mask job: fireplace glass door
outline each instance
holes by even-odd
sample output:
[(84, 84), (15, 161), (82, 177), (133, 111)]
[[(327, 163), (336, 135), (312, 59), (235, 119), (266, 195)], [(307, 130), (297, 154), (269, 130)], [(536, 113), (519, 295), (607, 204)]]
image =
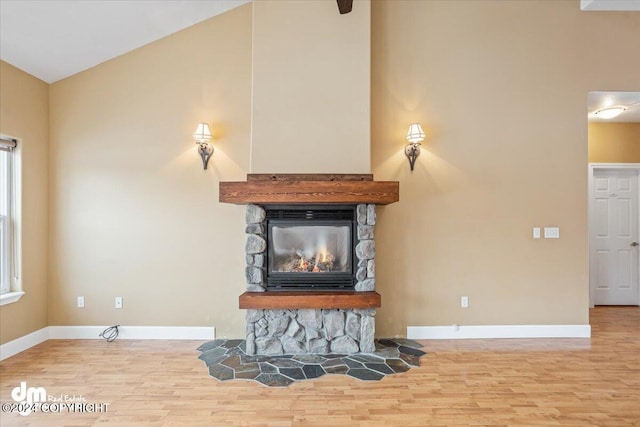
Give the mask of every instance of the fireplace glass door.
[(271, 232), (273, 255), (270, 259), (272, 272), (293, 273), (315, 273), (346, 272), (351, 270), (351, 261), (349, 255), (350, 249), (350, 230), (348, 226), (288, 226), (273, 226)]
[(276, 219), (268, 221), (267, 286), (270, 290), (332, 289), (341, 288), (353, 289), (353, 221), (344, 219), (334, 220), (321, 219), (323, 220)]

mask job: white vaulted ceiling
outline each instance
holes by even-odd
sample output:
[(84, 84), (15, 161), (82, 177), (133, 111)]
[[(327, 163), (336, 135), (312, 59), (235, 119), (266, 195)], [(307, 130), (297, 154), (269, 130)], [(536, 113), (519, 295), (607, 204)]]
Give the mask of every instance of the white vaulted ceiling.
[(5, 61), (49, 83), (54, 82), (94, 66), (185, 28), (246, 3), (250, 0), (85, 0), (0, 0), (0, 58)]
[(582, 11), (640, 11), (640, 2), (637, 0), (580, 0), (580, 6)]

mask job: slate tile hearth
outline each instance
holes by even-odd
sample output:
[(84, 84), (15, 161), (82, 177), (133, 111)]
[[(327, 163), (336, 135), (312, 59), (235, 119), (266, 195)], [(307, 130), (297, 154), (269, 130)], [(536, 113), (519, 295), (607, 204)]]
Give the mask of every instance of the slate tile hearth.
[(396, 339), (380, 339), (375, 341), (375, 353), (339, 354), (310, 354), (267, 356), (263, 355), (254, 356), (245, 354), (246, 344), (245, 340), (233, 340), (219, 339), (205, 343), (197, 349), (202, 353), (199, 357), (208, 367), (210, 375), (220, 381), (237, 380), (252, 380), (270, 387), (284, 387), (294, 382), (317, 378), (329, 374), (347, 375), (365, 381), (379, 381), (387, 375), (405, 372), (420, 364), (420, 357), (426, 354), (419, 343), (412, 340), (400, 338)]

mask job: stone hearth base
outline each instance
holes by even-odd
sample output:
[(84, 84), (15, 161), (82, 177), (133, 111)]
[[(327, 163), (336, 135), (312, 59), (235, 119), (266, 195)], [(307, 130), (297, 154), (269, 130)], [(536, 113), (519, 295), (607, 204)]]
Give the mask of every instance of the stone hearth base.
[(342, 374), (366, 381), (377, 381), (388, 375), (407, 371), (412, 367), (420, 365), (420, 357), (427, 353), (419, 349), (423, 346), (416, 341), (405, 339), (379, 339), (375, 341), (375, 351), (371, 353), (343, 354), (307, 354), (271, 356), (246, 354), (246, 340), (230, 340), (220, 339), (205, 343), (197, 349), (203, 353), (198, 357), (205, 362), (211, 376), (221, 381), (239, 379), (255, 381), (270, 387), (287, 386), (293, 382), (317, 378), (327, 374)]
[(247, 335), (245, 353), (249, 355), (314, 354), (340, 353), (349, 354), (361, 352), (370, 353), (374, 351), (375, 315), (375, 309), (300, 309), (278, 310), (262, 310), (250, 309), (246, 312), (247, 328)]

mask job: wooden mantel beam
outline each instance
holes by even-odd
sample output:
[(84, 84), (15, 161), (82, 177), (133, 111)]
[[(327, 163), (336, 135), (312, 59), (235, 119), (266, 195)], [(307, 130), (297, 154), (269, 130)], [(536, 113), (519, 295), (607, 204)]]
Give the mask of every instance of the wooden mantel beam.
[(224, 203), (243, 204), (358, 204), (363, 203), (384, 205), (399, 201), (399, 183), (395, 181), (373, 181), (371, 175), (301, 174), (279, 175), (257, 174), (248, 176), (247, 181), (231, 182), (219, 182), (219, 201)]

